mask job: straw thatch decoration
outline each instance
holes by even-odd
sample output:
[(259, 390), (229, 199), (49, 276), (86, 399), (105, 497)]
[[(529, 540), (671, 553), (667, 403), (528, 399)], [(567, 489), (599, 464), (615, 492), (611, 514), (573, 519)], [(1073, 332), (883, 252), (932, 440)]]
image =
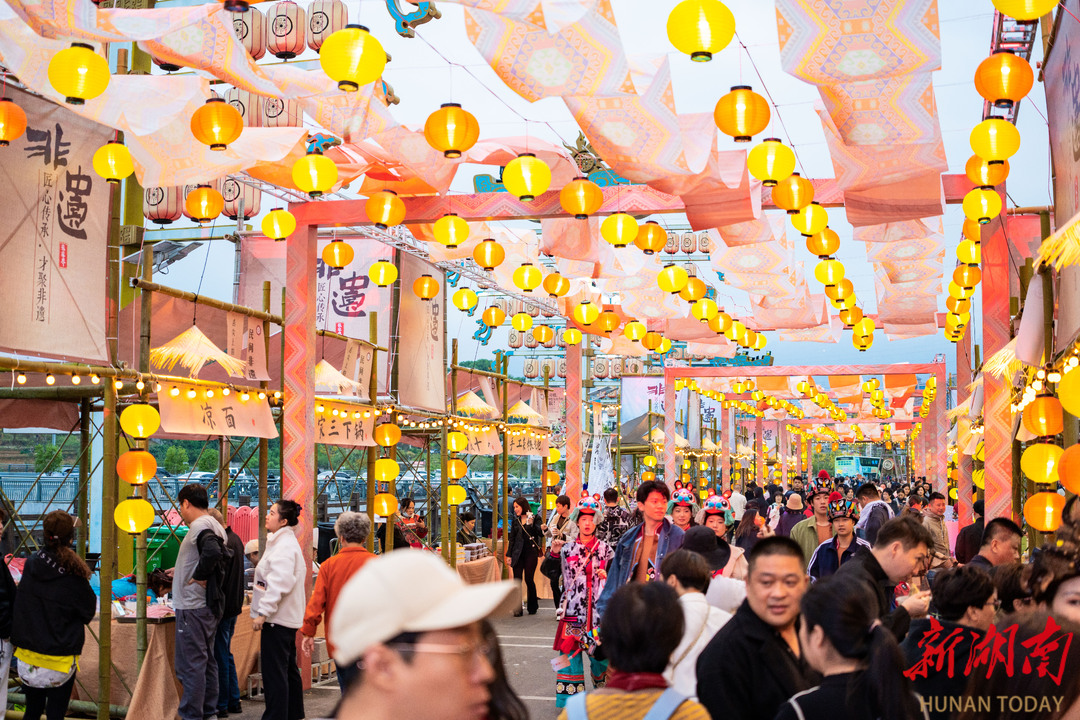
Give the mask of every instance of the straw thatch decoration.
[(983, 373), (987, 372), (993, 375), (999, 379), (1012, 376), (1021, 369), (1022, 363), (1016, 356), (1015, 352), (1016, 348), (1016, 340), (1014, 337), (1008, 344), (988, 358), (983, 367)]
[(1045, 264), (1051, 265), (1056, 270), (1060, 270), (1064, 267), (1080, 264), (1080, 213), (1071, 219), (1060, 229), (1044, 241), (1039, 248), (1036, 269)]
[(197, 326), (193, 326), (166, 343), (150, 350), (150, 359), (153, 364), (167, 371), (171, 371), (178, 365), (189, 371), (189, 377), (195, 378), (206, 363), (216, 362), (231, 376), (242, 376), (246, 364), (243, 360), (233, 357), (214, 344)]
[(317, 364), (314, 369), (314, 382), (317, 390), (339, 394), (356, 394), (362, 384), (349, 378), (337, 370), (324, 359)]
[(543, 418), (528, 405), (525, 401), (521, 400), (514, 404), (507, 412), (507, 422), (512, 424), (533, 425), (541, 425)]
[(983, 377), (981, 371), (975, 378), (967, 387), (967, 391), (970, 393), (974, 393), (978, 388), (982, 387), (983, 381)]
[(946, 414), (947, 418), (951, 421), (968, 414), (969, 413), (973, 395), (969, 397), (951, 409), (947, 410)]
[(468, 391), (457, 399), (456, 414), (460, 416), (472, 418), (494, 418), (498, 413), (497, 409), (483, 401), (474, 391)]

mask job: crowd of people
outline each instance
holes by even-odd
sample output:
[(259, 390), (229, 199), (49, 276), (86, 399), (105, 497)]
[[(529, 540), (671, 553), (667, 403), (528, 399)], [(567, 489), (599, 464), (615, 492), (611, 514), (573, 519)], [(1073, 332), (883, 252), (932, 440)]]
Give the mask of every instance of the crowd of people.
[[(265, 516), (266, 547), (244, 546), (209, 503), (205, 488), (189, 484), (178, 495), (179, 512), (187, 528), (169, 586), (157, 577), (157, 593), (171, 593), (176, 615), (175, 670), (183, 691), (178, 714), (185, 720), (225, 717), (242, 709), (229, 642), (245, 603), (245, 566), (252, 566), (251, 627), (260, 634), (265, 720), (300, 720), (306, 716), (296, 651), (311, 653), (322, 625), (342, 695), (333, 717), (347, 719), (409, 716), (423, 720), (526, 720), (528, 712), (509, 684), (490, 617), (501, 610), (535, 613), (540, 606), (533, 580), (539, 565), (552, 586), (557, 623), (553, 642), (556, 704), (563, 718), (809, 720), (839, 717), (871, 720), (1029, 718), (1048, 720), (1080, 716), (1080, 653), (1071, 641), (1080, 628), (1080, 503), (1068, 500), (1061, 529), (1022, 556), (1023, 531), (1009, 518), (982, 519), (983, 504), (975, 502), (976, 520), (950, 541), (946, 499), (923, 483), (848, 482), (824, 477), (709, 496), (699, 505), (690, 489), (649, 480), (638, 485), (629, 508), (614, 488), (602, 496), (560, 497), (547, 520), (522, 497), (514, 500), (505, 560), (516, 580), (469, 586), (435, 554), (408, 547), (376, 557), (365, 548), (372, 526), (367, 515), (346, 511), (336, 521), (337, 552), (320, 566), (310, 598), (304, 596), (308, 568), (296, 532), (302, 508), (289, 500), (276, 501)], [(84, 632), (97, 607), (88, 567), (72, 549), (76, 520), (56, 510), (43, 518), (44, 543), (26, 562), (18, 587), (0, 562), (0, 671), (13, 659), (26, 696), (25, 718), (64, 718), (75, 681)], [(414, 519), (407, 530), (414, 536), (424, 527)]]

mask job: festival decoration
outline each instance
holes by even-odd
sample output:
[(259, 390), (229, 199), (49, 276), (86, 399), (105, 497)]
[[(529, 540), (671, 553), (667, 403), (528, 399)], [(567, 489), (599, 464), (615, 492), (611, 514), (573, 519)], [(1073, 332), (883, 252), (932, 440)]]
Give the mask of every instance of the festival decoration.
[(209, 146), (212, 151), (222, 151), (239, 137), (243, 129), (243, 118), (238, 110), (222, 98), (212, 97), (194, 112), (190, 121), (190, 126), (192, 134), (198, 141)]
[(157, 410), (151, 405), (141, 403), (127, 406), (120, 414), (120, 423), (123, 430), (129, 437), (141, 440), (148, 438), (156, 432), (160, 426), (160, 416)]
[(576, 220), (586, 219), (602, 207), (604, 198), (601, 188), (586, 177), (578, 177), (565, 185), (560, 192), (560, 205), (568, 213), (572, 214)]
[(674, 264), (667, 264), (658, 274), (657, 279), (657, 283), (661, 290), (668, 293), (677, 294), (686, 286), (689, 280), (689, 276), (685, 268)]
[(391, 447), (398, 444), (401, 438), (401, 429), (396, 423), (383, 423), (376, 426), (373, 433), (373, 438), (378, 445), (384, 447)]
[(317, 391), (338, 394), (354, 394), (365, 391), (361, 383), (343, 374), (327, 361), (323, 359), (316, 364), (313, 371), (313, 383)]
[(497, 305), (493, 305), (486, 308), (482, 314), (482, 319), (485, 324), (490, 327), (496, 327), (502, 325), (505, 319), (505, 312)]
[(220, 193), (208, 185), (198, 185), (186, 196), (184, 208), (186, 215), (194, 221), (201, 224), (205, 224), (218, 217), (224, 208), (224, 200)]
[(330, 35), (348, 27), (348, 11), (342, 0), (314, 0), (308, 7), (307, 44), (310, 49), (320, 52), (323, 45)]
[(377, 228), (384, 230), (401, 224), (405, 218), (406, 210), (404, 203), (394, 191), (384, 190), (373, 193), (365, 204), (365, 210), (369, 218)]
[(777, 138), (767, 138), (748, 152), (747, 158), (747, 166), (749, 173), (762, 182), (765, 187), (774, 187), (781, 181), (787, 179), (793, 172), (796, 166), (796, 158), (793, 151), (785, 145)]
[(306, 27), (306, 11), (291, 0), (282, 0), (272, 5), (267, 14), (267, 50), (276, 57), (282, 60), (292, 59), (303, 53), (305, 49)]
[(435, 240), (449, 249), (454, 249), (458, 247), (468, 239), (470, 231), (468, 223), (455, 213), (446, 213), (434, 223), (432, 230)]
[(1022, 416), (1023, 426), (1036, 437), (1046, 437), (1058, 435), (1063, 431), (1063, 412), (1061, 402), (1052, 395), (1043, 394), (1038, 396), (1024, 408)]
[(805, 237), (809, 239), (824, 232), (827, 228), (829, 218), (826, 210), (819, 203), (812, 202), (790, 217), (793, 227)]
[(26, 129), (27, 119), (25, 113), (20, 106), (8, 98), (0, 98), (0, 147), (9, 146), (10, 142), (22, 136)]
[(719, 52), (729, 44), (735, 33), (735, 19), (730, 10), (719, 0), (683, 0), (670, 13), (667, 22), (667, 35), (673, 46), (696, 62), (709, 62), (714, 54)]
[(296, 221), (292, 213), (287, 210), (280, 208), (275, 208), (263, 218), (261, 225), (261, 229), (264, 235), (268, 238), (275, 241), (280, 241), (284, 240), (296, 230)]
[(368, 272), (369, 277), (378, 287), (382, 288), (387, 287), (395, 282), (398, 276), (398, 271), (396, 267), (393, 263), (386, 260), (379, 260), (371, 265)]
[(965, 216), (969, 219), (981, 225), (988, 223), (1000, 214), (1002, 209), (1002, 200), (997, 191), (990, 187), (979, 187), (970, 191), (965, 195), (962, 206)]
[(438, 281), (428, 274), (423, 274), (413, 282), (413, 291), (415, 295), (425, 301), (429, 301), (438, 295), (440, 288)]
[(786, 210), (789, 215), (794, 215), (813, 201), (814, 197), (814, 191), (813, 184), (798, 173), (794, 172), (786, 178), (777, 182), (772, 191), (772, 198), (775, 205), (780, 208)]
[(89, 44), (75, 42), (70, 47), (56, 53), (48, 63), (48, 79), (54, 90), (63, 96), (69, 105), (84, 105), (85, 101), (100, 96), (106, 89), (110, 80), (109, 62)]
[[(467, 500), (467, 496), (466, 489), (462, 486), (458, 484), (450, 484), (447, 488), (447, 501), (450, 506), (459, 506)], [(458, 460), (457, 462), (464, 465), (463, 461)], [(451, 475), (452, 479), (455, 476)], [(463, 475), (458, 477), (465, 477)]]
[(1021, 141), (1019, 132), (1013, 124), (1004, 119), (992, 117), (982, 121), (972, 130), (969, 139), (971, 147), (974, 153), (992, 165), (1001, 164), (1018, 151)]
[(119, 478), (130, 485), (145, 485), (153, 479), (157, 471), (157, 462), (152, 454), (143, 450), (131, 450), (121, 454), (116, 463), (116, 470)]
[(606, 217), (601, 225), (601, 237), (616, 248), (623, 248), (634, 242), (639, 230), (638, 221), (628, 214), (619, 212)]
[(582, 339), (582, 332), (576, 328), (566, 328), (563, 333), (563, 341), (568, 345), (576, 345), (580, 343)]
[(306, 193), (313, 199), (317, 198), (331, 190), (338, 180), (338, 172), (337, 167), (333, 161), (318, 151), (313, 151), (296, 161), (292, 169), (292, 179), (297, 188)]
[(455, 307), (463, 311), (468, 311), (473, 309), (478, 303), (478, 297), (472, 289), (467, 287), (456, 290), (452, 297), (452, 301)]
[(551, 298), (556, 298), (564, 296), (570, 291), (570, 281), (557, 272), (552, 272), (545, 277), (542, 284), (543, 288)]
[(1042, 532), (1054, 532), (1059, 528), (1062, 520), (1062, 515), (1066, 501), (1064, 497), (1055, 492), (1041, 492), (1030, 495), (1023, 506), (1024, 518), (1029, 525)]
[(554, 338), (554, 330), (550, 327), (546, 325), (540, 325), (533, 328), (533, 336), (538, 343), (543, 344), (550, 343)]
[(348, 25), (346, 28), (333, 33), (323, 42), (319, 57), (320, 65), (327, 76), (338, 83), (338, 89), (348, 92), (355, 92), (361, 87), (377, 80), (382, 74), (386, 64), (386, 54), (380, 42), (372, 35), (366, 27), (359, 25)]
[(347, 243), (335, 238), (335, 239), (325, 246), (321, 254), (323, 262), (330, 267), (338, 269), (343, 268), (349, 264), (354, 258), (354, 252), (351, 246)]
[(125, 145), (116, 141), (112, 141), (99, 148), (93, 155), (92, 162), (95, 172), (111, 184), (118, 184), (123, 179), (131, 175), (134, 169), (130, 153)]
[(156, 516), (154, 508), (147, 500), (137, 497), (131, 497), (117, 504), (114, 510), (114, 522), (122, 530), (132, 535), (137, 535), (146, 531), (153, 523)]
[(526, 332), (532, 327), (533, 321), (531, 316), (525, 312), (521, 312), (515, 314), (511, 319), (511, 326), (520, 332)]
[(424, 136), (430, 146), (443, 153), (444, 157), (451, 159), (460, 158), (463, 153), (473, 147), (479, 138), (479, 126), (475, 117), (456, 103), (445, 103), (428, 117), (424, 129)]
[(597, 320), (601, 312), (600, 308), (589, 300), (584, 300), (573, 308), (572, 312), (572, 316), (574, 320), (583, 325), (590, 325)]
[(1059, 5), (1059, 0), (993, 0), (993, 5), (1003, 14), (1021, 21), (1034, 21), (1052, 12), (1055, 7)]
[(527, 202), (533, 200), (542, 193), (546, 192), (551, 183), (551, 171), (548, 165), (531, 153), (523, 153), (506, 165), (503, 171), (502, 180), (508, 192), (516, 196), (519, 200)]
[(730, 91), (719, 99), (714, 110), (714, 121), (721, 132), (734, 138), (735, 142), (749, 142), (753, 136), (763, 131), (768, 125), (771, 115), (767, 101), (760, 95), (754, 92), (751, 86), (733, 86)]
[(1035, 442), (1027, 446), (1021, 455), (1021, 470), (1035, 483), (1057, 483), (1059, 479), (1057, 468), (1058, 462), (1064, 451), (1060, 446), (1045, 442)]
[(153, 364), (170, 372), (178, 365), (188, 370), (190, 377), (195, 377), (204, 365), (209, 362), (216, 362), (229, 375), (240, 376), (247, 365), (244, 361), (227, 354), (206, 337), (198, 327), (193, 326), (163, 345), (150, 349), (150, 359)]
[[(378, 493), (373, 499), (373, 509), (375, 514), (382, 517), (388, 517), (396, 513), (398, 506), (398, 500), (392, 493)], [(376, 468), (378, 471), (378, 464), (384, 459), (376, 460)], [(390, 480), (397, 476), (396, 471)]]
[(542, 281), (542, 272), (537, 266), (530, 262), (526, 262), (519, 266), (513, 273), (512, 278), (514, 285), (525, 292), (531, 292), (541, 285)]
[(447, 436), (447, 448), (452, 452), (464, 452), (468, 447), (468, 438), (466, 434), (459, 431), (450, 431)]
[[(965, 165), (965, 173), (970, 181), (978, 187), (992, 187), (1003, 183), (1009, 175), (1010, 166), (1007, 160), (999, 164), (992, 164), (976, 155), (972, 155)], [(979, 242), (978, 234), (973, 241)]]
[(639, 226), (634, 241), (635, 246), (642, 250), (645, 255), (652, 255), (664, 249), (667, 243), (667, 232), (655, 221), (648, 221), (643, 225)]

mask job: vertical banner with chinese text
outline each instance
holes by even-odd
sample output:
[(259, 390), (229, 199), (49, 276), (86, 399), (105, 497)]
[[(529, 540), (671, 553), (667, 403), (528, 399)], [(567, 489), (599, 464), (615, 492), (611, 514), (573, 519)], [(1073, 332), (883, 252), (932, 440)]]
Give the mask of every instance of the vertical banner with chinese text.
[[(400, 282), (402, 288), (398, 313), (396, 360), (398, 367), (397, 394), (401, 405), (442, 413), (446, 412), (446, 392), (445, 343), (443, 322), (445, 294), (445, 277), (442, 271), (419, 258), (403, 254), (401, 258)], [(428, 301), (418, 297), (412, 290), (415, 281), (425, 274), (430, 275), (439, 283), (440, 292)]]
[(0, 349), (53, 358), (107, 362), (105, 334), (106, 251), (110, 201), (109, 185), (92, 170), (92, 154), (111, 138), (111, 130), (83, 118), (58, 105), (8, 87), (8, 94), (27, 114), (27, 131), (4, 150), (0, 171), (0, 197), (4, 197), (4, 210), (0, 214), (0, 267), (4, 270), (0, 287), (0, 305), (4, 310), (4, 322), (0, 323)]

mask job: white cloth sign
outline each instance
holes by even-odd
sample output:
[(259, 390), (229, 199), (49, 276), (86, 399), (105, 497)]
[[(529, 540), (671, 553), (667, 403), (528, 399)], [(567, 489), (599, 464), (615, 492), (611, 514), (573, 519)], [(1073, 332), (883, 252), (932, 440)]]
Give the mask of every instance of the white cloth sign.
[[(359, 407), (346, 403), (317, 400), (315, 418), (315, 443), (320, 444), (359, 447), (371, 447), (376, 445), (373, 438), (374, 418), (369, 409)], [(317, 409), (322, 406), (322, 413)], [(368, 417), (363, 417), (366, 412)]]
[(500, 440), (498, 432), (493, 429), (485, 431), (474, 431), (466, 429), (465, 433), (468, 439), (468, 446), (464, 454), (469, 455), (483, 455), (488, 456), (502, 453), (502, 444)]
[(111, 130), (83, 118), (58, 105), (27, 94), (8, 86), (6, 94), (24, 110), (28, 119), (25, 133), (0, 152), (0, 196), (5, 200), (0, 216), (0, 305), (5, 311), (0, 327), (0, 349), (50, 358), (107, 362), (108, 355), (105, 341), (106, 251), (110, 202), (110, 187), (92, 168), (93, 153), (111, 138)]
[(232, 392), (225, 396), (221, 388), (209, 389), (214, 395), (207, 397), (207, 388), (175, 383), (163, 384), (158, 396), (162, 430), (169, 433), (205, 436), (255, 437), (272, 439), (279, 436), (268, 401), (252, 394), (245, 400), (241, 392)]
[(508, 454), (515, 456), (527, 456), (546, 457), (548, 452), (548, 441), (546, 437), (542, 437), (531, 436), (527, 430), (524, 434), (514, 435), (510, 434), (507, 439)]
[(227, 317), (227, 353), (232, 356), (244, 360), (245, 365), (241, 375), (232, 375), (253, 381), (269, 381), (270, 377), (267, 371), (266, 350), (263, 334), (263, 324), (260, 320), (238, 313), (228, 312)]
[[(445, 277), (443, 272), (431, 264), (410, 255), (401, 255), (401, 288), (398, 327), (397, 359), (398, 369), (398, 395), (401, 405), (442, 413), (446, 412), (446, 370), (443, 320), (445, 295)], [(411, 291), (415, 281), (425, 274), (432, 276), (440, 285), (440, 293), (432, 300), (423, 300)]]
[(606, 436), (598, 434), (593, 436), (592, 451), (589, 467), (588, 484), (588, 491), (590, 495), (602, 494), (608, 488), (614, 486), (615, 482), (613, 463), (609, 447), (609, 442)]

